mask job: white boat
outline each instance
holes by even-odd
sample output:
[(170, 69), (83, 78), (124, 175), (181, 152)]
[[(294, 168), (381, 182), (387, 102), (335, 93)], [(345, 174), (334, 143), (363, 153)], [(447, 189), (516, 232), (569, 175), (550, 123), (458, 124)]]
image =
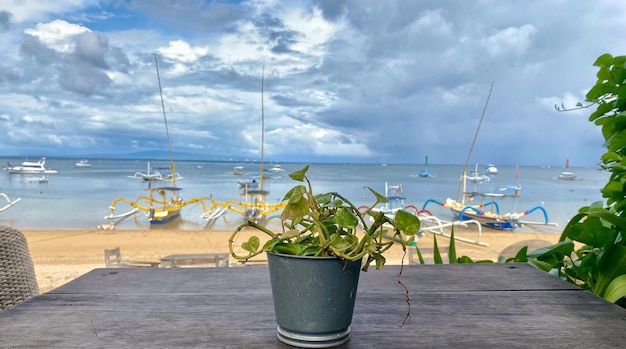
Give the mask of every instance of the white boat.
[(498, 173), (498, 170), (496, 166), (492, 164), (488, 164), (485, 169), (485, 173), (488, 175), (494, 175)]
[(571, 172), (563, 172), (556, 178), (559, 180), (570, 181), (574, 181), (578, 180), (578, 176), (575, 173)]
[(235, 166), (233, 169), (232, 174), (237, 175), (245, 175), (244, 166)]
[(491, 178), (487, 175), (481, 175), (478, 171), (478, 164), (475, 165), (475, 170), (468, 175), (470, 176), (466, 176), (466, 179), (475, 183), (487, 182), (487, 183), (491, 181)]
[(277, 173), (285, 172), (285, 170), (278, 164), (276, 164), (271, 167), (271, 168), (266, 171), (270, 172)]
[(75, 162), (75, 167), (85, 168), (86, 167), (90, 167), (92, 166), (88, 161), (87, 159), (82, 159)]
[(38, 162), (29, 162), (27, 161), (23, 162), (21, 166), (12, 166), (8, 168), (9, 173), (16, 174), (55, 174), (59, 172), (55, 169), (45, 167), (46, 158), (42, 157)]
[[(148, 162), (147, 169), (146, 173), (141, 172), (137, 172), (132, 176), (128, 176), (128, 178), (135, 179), (139, 179), (149, 181), (168, 181), (181, 180), (184, 178), (177, 172), (173, 173), (162, 174), (158, 169), (153, 171), (150, 165), (150, 162)], [(169, 168), (165, 167), (159, 169), (163, 170), (167, 170)]]
[(47, 183), (48, 181), (48, 177), (46, 176), (42, 176), (40, 177), (29, 177), (23, 178), (22, 182), (27, 183)]

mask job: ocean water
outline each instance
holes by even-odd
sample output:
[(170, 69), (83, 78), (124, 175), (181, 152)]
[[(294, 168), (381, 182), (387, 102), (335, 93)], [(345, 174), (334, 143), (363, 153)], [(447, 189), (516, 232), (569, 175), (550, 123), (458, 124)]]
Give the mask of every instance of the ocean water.
[[(146, 193), (147, 181), (127, 178), (138, 172), (147, 172), (148, 161), (143, 160), (89, 159), (93, 167), (81, 168), (73, 166), (76, 160), (48, 158), (46, 166), (57, 169), (59, 174), (49, 174), (47, 183), (27, 182), (28, 175), (10, 174), (5, 171), (0, 171), (0, 190), (12, 199), (20, 197), (21, 201), (13, 207), (0, 213), (0, 225), (8, 225), (20, 229), (95, 229), (99, 225), (109, 223), (104, 217), (109, 214), (109, 207), (115, 198), (124, 197), (132, 200)], [(498, 200), (501, 212), (522, 212), (540, 205), (544, 207), (551, 222), (557, 223), (559, 227), (522, 227), (518, 231), (543, 231), (559, 233), (571, 217), (582, 207), (602, 199), (600, 191), (609, 178), (609, 173), (590, 168), (568, 168), (582, 180), (562, 181), (555, 179), (565, 168), (526, 167), (498, 166), (499, 173), (491, 177), (491, 182), (474, 185), (468, 183), (468, 190), (483, 192), (498, 192), (501, 186), (518, 183), (522, 188), (519, 198)], [(391, 186), (402, 185), (402, 196), (406, 198), (405, 204), (421, 208), (428, 199), (444, 202), (448, 197), (456, 199), (463, 165), (429, 165), (429, 170), (437, 177), (421, 178), (412, 175), (423, 170), (424, 165), (338, 164), (311, 164), (309, 174), (315, 192), (338, 191), (358, 205), (367, 205), (373, 203), (373, 197), (365, 187), (370, 187), (384, 195), (386, 182)], [(184, 177), (176, 184), (182, 188), (181, 195), (183, 199), (211, 197), (217, 201), (242, 200), (237, 182), (259, 174), (259, 163), (176, 161), (176, 171)], [(173, 229), (196, 230), (207, 229), (205, 220), (201, 219), (202, 208), (198, 203), (184, 207), (180, 218), (160, 227), (151, 226), (142, 211), (118, 225), (118, 229)], [(287, 174), (301, 168), (306, 164), (284, 163), (280, 166), (285, 170), (280, 178), (264, 180), (264, 188), (270, 192), (266, 202), (279, 202), (287, 191), (296, 183)], [(242, 223), (242, 217), (234, 212), (229, 212), (215, 223), (210, 229), (231, 229)], [(426, 208), (441, 219), (452, 219), (452, 214), (446, 209), (431, 203)], [(523, 219), (529, 221), (544, 221), (543, 213), (539, 209)], [(0, 158), (0, 164), (20, 164), (24, 159)], [(151, 168), (169, 167), (169, 161), (151, 161)], [(243, 166), (248, 175), (232, 175), (234, 166)], [(125, 212), (126, 208), (120, 205), (115, 213)], [(152, 184), (167, 186), (167, 182)], [(264, 166), (268, 168), (273, 164), (269, 163)], [(468, 172), (474, 169), (473, 164)]]

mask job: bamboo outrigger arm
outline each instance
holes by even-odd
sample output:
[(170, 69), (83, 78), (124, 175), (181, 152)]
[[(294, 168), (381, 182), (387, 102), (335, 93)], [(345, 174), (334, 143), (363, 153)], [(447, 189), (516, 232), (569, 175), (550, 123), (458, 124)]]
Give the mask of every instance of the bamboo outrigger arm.
[(3, 197), (6, 201), (6, 205), (0, 208), (0, 212), (1, 212), (11, 207), (20, 201), (21, 201), (21, 198), (18, 198), (14, 200), (11, 200), (6, 194), (2, 193), (0, 193), (0, 197)]

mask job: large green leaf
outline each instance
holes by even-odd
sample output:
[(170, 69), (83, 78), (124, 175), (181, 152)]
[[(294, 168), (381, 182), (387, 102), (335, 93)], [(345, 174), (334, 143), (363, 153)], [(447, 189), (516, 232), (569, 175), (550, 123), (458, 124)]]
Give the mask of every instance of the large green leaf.
[(609, 66), (613, 64), (613, 60), (614, 60), (612, 55), (608, 53), (604, 53), (596, 59), (596, 60), (593, 64), (593, 65), (598, 67), (605, 66)]
[(620, 275), (612, 280), (607, 287), (604, 293), (604, 298), (609, 301), (615, 303), (621, 298), (626, 297), (626, 275)]
[(351, 228), (349, 229), (355, 228), (358, 224), (358, 219), (350, 210), (345, 207), (341, 207), (336, 213), (334, 217), (336, 223), (340, 226), (346, 228)]
[(309, 167), (308, 163), (306, 166), (299, 170), (289, 174), (289, 177), (294, 180), (302, 182), (304, 180), (307, 170), (308, 172)]
[(274, 247), (272, 251), (273, 252), (292, 255), (300, 255), (303, 249), (304, 248), (300, 245), (296, 244), (284, 243), (277, 243)]
[(396, 227), (405, 234), (411, 236), (409, 235), (414, 235), (418, 233), (420, 229), (420, 221), (418, 217), (413, 214), (408, 212), (404, 210), (398, 210), (395, 215), (395, 219)]
[(284, 220), (294, 219), (298, 218), (303, 217), (309, 213), (309, 207), (308, 202), (303, 196), (298, 200), (290, 201), (288, 205), (285, 207), (281, 213), (281, 219)]
[(602, 261), (599, 268), (597, 281), (593, 288), (593, 292), (598, 295), (604, 297), (605, 290), (614, 279), (621, 275), (626, 274), (626, 246), (614, 245), (605, 250)]
[(564, 240), (566, 241), (561, 241), (553, 245), (536, 249), (527, 254), (528, 259), (534, 259), (550, 265), (550, 269), (553, 268), (557, 268), (561, 266), (563, 261), (563, 258), (572, 254), (574, 250), (574, 243), (570, 240)]

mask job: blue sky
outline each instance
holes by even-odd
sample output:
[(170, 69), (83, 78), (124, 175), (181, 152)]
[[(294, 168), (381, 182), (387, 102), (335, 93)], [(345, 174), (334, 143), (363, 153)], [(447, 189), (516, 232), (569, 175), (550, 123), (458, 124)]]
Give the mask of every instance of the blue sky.
[(318, 162), (423, 163), (426, 155), (432, 164), (463, 164), (466, 158), (492, 81), (494, 88), (470, 162), (510, 165), (563, 165), (568, 157), (572, 166), (594, 166), (603, 152), (600, 129), (587, 121), (590, 109), (564, 113), (555, 111), (554, 105), (575, 106), (595, 82), (594, 59), (606, 52), (617, 55), (626, 53), (626, 2), (615, 0), (580, 1), (574, 0), (391, 1), (379, 0), (334, 0), (170, 1), (94, 0), (20, 1), (0, 0), (0, 40), (4, 48), (0, 53), (0, 156), (80, 156), (97, 154), (113, 156), (142, 151), (167, 150), (154, 58), (157, 53), (171, 140), (175, 152), (198, 154), (198, 159), (261, 158), (261, 76), (264, 68), (265, 159), (271, 161)]

